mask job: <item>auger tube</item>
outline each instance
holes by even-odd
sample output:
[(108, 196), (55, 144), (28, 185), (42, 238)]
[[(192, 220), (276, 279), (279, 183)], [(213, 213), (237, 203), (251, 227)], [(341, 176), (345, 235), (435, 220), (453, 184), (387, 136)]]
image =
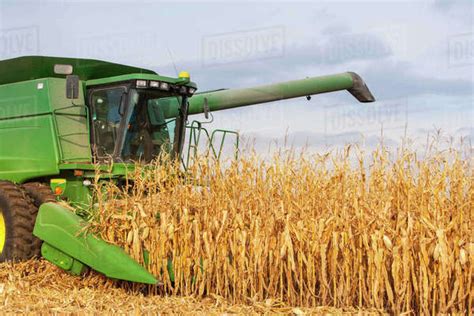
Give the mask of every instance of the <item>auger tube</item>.
[(281, 100), (343, 90), (347, 90), (350, 93), (360, 102), (366, 103), (375, 101), (375, 99), (361, 77), (357, 74), (353, 72), (347, 72), (345, 73), (309, 78), (253, 87), (241, 89), (233, 89), (199, 93), (190, 98), (189, 103), (189, 114), (198, 114), (204, 112), (204, 107), (206, 103), (210, 111), (215, 111)]

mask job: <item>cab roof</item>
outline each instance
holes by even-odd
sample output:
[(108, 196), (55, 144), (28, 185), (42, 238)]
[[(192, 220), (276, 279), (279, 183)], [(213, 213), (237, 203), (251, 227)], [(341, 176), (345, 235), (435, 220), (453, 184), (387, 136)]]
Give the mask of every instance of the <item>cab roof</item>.
[(157, 73), (151, 70), (114, 63), (91, 59), (69, 58), (41, 56), (26, 56), (0, 61), (0, 85), (44, 78), (64, 78), (66, 76), (54, 73), (54, 64), (73, 65), (73, 74), (79, 76), (81, 80), (90, 80), (130, 74), (148, 74), (157, 75)]

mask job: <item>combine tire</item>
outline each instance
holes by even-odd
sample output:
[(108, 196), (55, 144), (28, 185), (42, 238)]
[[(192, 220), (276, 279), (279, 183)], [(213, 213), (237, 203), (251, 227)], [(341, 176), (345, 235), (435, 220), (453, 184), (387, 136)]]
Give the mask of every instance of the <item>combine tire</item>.
[(15, 260), (25, 260), (39, 255), (41, 242), (37, 238), (32, 235), (38, 208), (33, 204), (20, 187), (8, 181), (0, 181), (0, 262)]
[(23, 189), (25, 190), (27, 194), (33, 201), (34, 205), (38, 208), (39, 208), (41, 204), (49, 202), (55, 202), (56, 198), (49, 186), (46, 185), (41, 183), (35, 182), (30, 182), (32, 183), (27, 183), (23, 185)]
[[(27, 183), (22, 186), (27, 195), (30, 197), (33, 203), (37, 209), (44, 203), (56, 201), (56, 197), (53, 193), (50, 187), (42, 183), (34, 182), (30, 182), (32, 183)], [(33, 236), (33, 241), (32, 248), (37, 249), (36, 255), (40, 255), (40, 251), (42, 243), (41, 240)], [(36, 212), (35, 214), (35, 220), (36, 218)]]

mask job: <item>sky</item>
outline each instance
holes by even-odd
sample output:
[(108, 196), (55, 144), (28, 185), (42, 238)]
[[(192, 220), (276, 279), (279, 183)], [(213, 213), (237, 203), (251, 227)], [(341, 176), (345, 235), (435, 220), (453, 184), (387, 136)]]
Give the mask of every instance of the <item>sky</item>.
[[(206, 126), (238, 130), (245, 141), (262, 153), (275, 144), (306, 148), (317, 152), (341, 148), (350, 142), (373, 148), (383, 139), (385, 145), (397, 147), (404, 137), (422, 145), (439, 131), (446, 137), (467, 142), (474, 139), (474, 87), (473, 79), (474, 51), (474, 2), (470, 0), (400, 1), (320, 1), (294, 2), (268, 1), (214, 2), (106, 1), (16, 1), (0, 0), (0, 60), (25, 55), (41, 55), (92, 58), (150, 68), (163, 75), (174, 76), (183, 69), (189, 72), (201, 91), (225, 88), (240, 88), (353, 70), (363, 78), (378, 101), (368, 104), (358, 103), (347, 91), (313, 96), (309, 101), (303, 98), (275, 102), (213, 113), (214, 121)], [(201, 114), (189, 119), (206, 120)]]

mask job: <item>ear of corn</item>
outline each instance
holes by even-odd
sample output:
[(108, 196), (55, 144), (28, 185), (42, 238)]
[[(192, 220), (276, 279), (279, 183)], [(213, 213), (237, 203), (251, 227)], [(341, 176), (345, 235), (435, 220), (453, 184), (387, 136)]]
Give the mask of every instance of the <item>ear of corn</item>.
[[(156, 168), (145, 170), (138, 167), (128, 188), (121, 189), (109, 183), (99, 189), (97, 193), (119, 198), (100, 203), (100, 209), (90, 228), (107, 240), (121, 246), (137, 260), (143, 264), (143, 252), (149, 252), (148, 269), (164, 282), (164, 290), (175, 295), (216, 295), (224, 297), (235, 303), (257, 300), (275, 299), (294, 306), (320, 306), (372, 308), (398, 314), (409, 311), (422, 314), (466, 312), (473, 311), (474, 286), (473, 281), (474, 238), (473, 233), (474, 197), (472, 160), (461, 157), (458, 151), (438, 152), (419, 159), (413, 151), (401, 150), (393, 157), (384, 149), (376, 150), (368, 161), (352, 148), (341, 155), (310, 156), (276, 155), (272, 161), (264, 161), (254, 156), (245, 157), (224, 167), (215, 161), (197, 160), (185, 177), (179, 176), (179, 167), (172, 163), (157, 163)], [(174, 282), (167, 271), (170, 263), (172, 267)]]

